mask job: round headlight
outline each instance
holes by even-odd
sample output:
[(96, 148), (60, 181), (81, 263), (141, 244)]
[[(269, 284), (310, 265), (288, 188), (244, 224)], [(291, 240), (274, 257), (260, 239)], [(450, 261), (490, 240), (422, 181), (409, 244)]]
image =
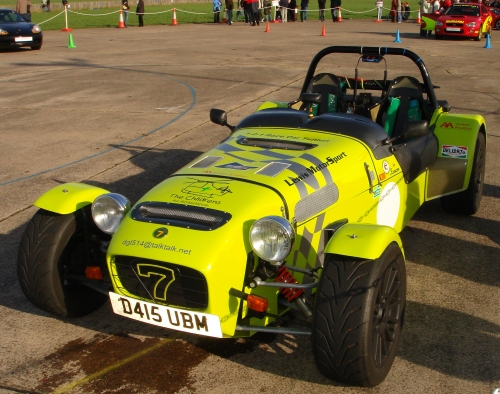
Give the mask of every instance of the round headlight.
[(34, 25), (32, 28), (32, 32), (36, 34), (36, 33), (40, 33), (41, 32), (41, 28), (37, 25)]
[(250, 243), (252, 248), (257, 255), (264, 260), (273, 263), (280, 262), (287, 257), (291, 250), (295, 235), (293, 228), (289, 222), (283, 218), (278, 216), (269, 216), (258, 220), (253, 224), (250, 230)]
[(109, 193), (97, 197), (93, 203), (91, 209), (93, 219), (99, 229), (108, 234), (113, 234), (123, 218), (130, 209), (130, 203), (128, 199), (120, 194), (113, 193)]

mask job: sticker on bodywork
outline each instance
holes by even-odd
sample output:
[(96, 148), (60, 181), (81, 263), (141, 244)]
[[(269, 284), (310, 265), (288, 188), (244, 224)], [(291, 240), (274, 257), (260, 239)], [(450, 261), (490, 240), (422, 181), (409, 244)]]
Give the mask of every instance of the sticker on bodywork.
[(462, 158), (466, 159), (467, 157), (468, 151), (468, 147), (464, 146), (444, 145), (442, 145), (441, 155), (444, 157)]

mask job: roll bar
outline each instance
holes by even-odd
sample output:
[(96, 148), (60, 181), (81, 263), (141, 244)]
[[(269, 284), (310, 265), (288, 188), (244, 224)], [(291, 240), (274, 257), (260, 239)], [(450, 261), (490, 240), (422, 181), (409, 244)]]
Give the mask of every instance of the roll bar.
[(301, 94), (305, 92), (315, 74), (316, 68), (319, 62), (327, 55), (334, 53), (348, 53), (364, 55), (379, 55), (383, 56), (388, 55), (392, 55), (405, 56), (413, 61), (420, 71), (422, 78), (425, 90), (428, 95), (429, 101), (432, 109), (438, 109), (439, 105), (436, 98), (433, 85), (432, 84), (426, 66), (420, 57), (412, 51), (402, 48), (380, 47), (350, 46), (331, 46), (325, 48), (316, 54), (311, 62), (305, 78), (303, 86), (301, 90)]

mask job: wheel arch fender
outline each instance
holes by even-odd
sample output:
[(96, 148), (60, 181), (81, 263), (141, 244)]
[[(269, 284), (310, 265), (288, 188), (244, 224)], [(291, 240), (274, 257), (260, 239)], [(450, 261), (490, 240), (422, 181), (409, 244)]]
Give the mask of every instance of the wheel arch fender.
[(75, 212), (84, 207), (93, 203), (94, 200), (99, 196), (110, 192), (106, 190), (95, 186), (79, 183), (66, 183), (57, 186), (49, 190), (43, 194), (34, 202), (34, 206), (59, 214), (69, 214)]
[(330, 238), (325, 248), (324, 254), (334, 254), (372, 260), (379, 258), (388, 246), (394, 242), (398, 245), (404, 257), (404, 252), (402, 242), (400, 236), (392, 227), (373, 224), (352, 224), (348, 223), (339, 228)]

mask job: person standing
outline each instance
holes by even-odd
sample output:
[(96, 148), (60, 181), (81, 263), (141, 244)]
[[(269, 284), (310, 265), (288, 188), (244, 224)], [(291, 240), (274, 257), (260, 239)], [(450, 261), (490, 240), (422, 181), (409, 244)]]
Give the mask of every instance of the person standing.
[(339, 9), (341, 5), (341, 0), (331, 0), (330, 3), (331, 13), (333, 22), (337, 22), (338, 21), (338, 17)]
[(136, 14), (138, 17), (139, 27), (143, 27), (144, 25), (143, 16), (145, 12), (145, 7), (144, 0), (138, 0), (136, 10)]
[(288, 0), (279, 0), (280, 9), (281, 15), (282, 23), (286, 23), (287, 22), (288, 10)]
[(272, 0), (264, 0), (263, 4), (264, 8), (265, 21), (270, 22), (271, 22), (272, 18), (271, 16), (272, 8)]
[(402, 22), (402, 5), (401, 0), (397, 0), (397, 22), (400, 23)]
[(16, 12), (22, 16), (30, 21), (31, 21), (31, 15), (30, 11), (31, 3), (29, 0), (17, 0), (16, 7)]
[(247, 0), (249, 4), (251, 22), (251, 26), (260, 25), (259, 14), (259, 0)]
[(227, 12), (228, 17), (227, 19), (227, 23), (228, 25), (232, 25), (233, 24), (232, 19), (233, 14), (234, 4), (233, 0), (225, 0), (225, 5)]
[(376, 4), (377, 10), (377, 19), (378, 21), (382, 20), (383, 2), (383, 0), (377, 0), (375, 4)]
[(324, 22), (325, 20), (325, 12), (326, 0), (318, 0), (319, 16), (319, 22)]
[(288, 20), (292, 22), (295, 22), (295, 15), (297, 5), (296, 0), (289, 0), (288, 11)]
[(124, 23), (125, 27), (128, 27), (128, 19), (130, 7), (128, 3), (128, 0), (122, 0), (122, 6), (124, 17)]
[(306, 21), (307, 21), (307, 12), (309, 1), (310, 0), (301, 0), (301, 7), (300, 18), (301, 22)]
[(214, 19), (214, 23), (220, 23), (220, 9), (222, 4), (220, 0), (213, 0), (213, 5)]
[(392, 0), (391, 7), (390, 16), (391, 14), (391, 22), (396, 22), (397, 10), (397, 0)]

